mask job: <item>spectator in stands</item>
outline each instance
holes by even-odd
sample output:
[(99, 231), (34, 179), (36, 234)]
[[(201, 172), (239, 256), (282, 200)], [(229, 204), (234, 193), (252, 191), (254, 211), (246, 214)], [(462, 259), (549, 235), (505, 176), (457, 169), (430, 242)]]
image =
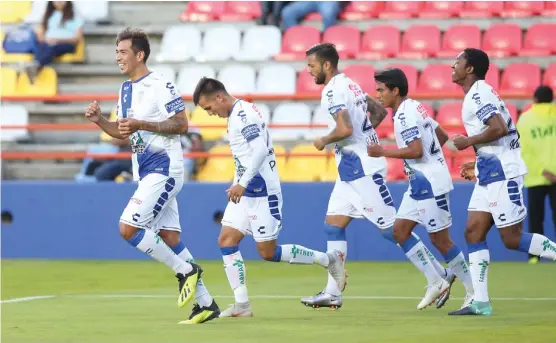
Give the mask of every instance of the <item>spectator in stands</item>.
[[(528, 207), (529, 229), (531, 233), (543, 234), (544, 229), (543, 225), (545, 214), (545, 198), (549, 196), (552, 212), (552, 220), (556, 226), (556, 106), (553, 102), (553, 90), (547, 86), (539, 86), (534, 93), (534, 103), (531, 108), (520, 116), (517, 124), (517, 128), (520, 135), (522, 157), (527, 165), (528, 172), (525, 176), (524, 183), (527, 188), (528, 196)], [(534, 264), (538, 262), (538, 257), (530, 255), (529, 263)]]
[(296, 25), (308, 14), (314, 12), (320, 13), (323, 19), (323, 30), (326, 30), (327, 28), (336, 24), (338, 16), (341, 11), (344, 4), (340, 1), (296, 1), (290, 3), (282, 9), (281, 16), (284, 30)]
[(75, 52), (77, 44), (83, 39), (83, 20), (75, 15), (72, 1), (48, 1), (47, 7), (40, 27), (37, 33), (37, 44), (34, 51), (35, 62), (27, 68), (27, 72), (32, 82), (40, 70), (44, 66), (52, 63), (55, 58), (64, 54)]
[(284, 7), (290, 2), (286, 1), (261, 1), (261, 6), (262, 14), (259, 20), (259, 24), (264, 25), (268, 25), (269, 23), (268, 18), (269, 20), (269, 14), (272, 20), (271, 24), (276, 26), (280, 26), (281, 18), (281, 12)]
[[(94, 175), (97, 181), (113, 181), (121, 174), (125, 172), (130, 175), (125, 178), (129, 180), (133, 177), (131, 176), (132, 170), (132, 161), (129, 157), (125, 159), (118, 159), (108, 160), (101, 163), (94, 171)], [(131, 146), (128, 139), (122, 140), (111, 137), (110, 143), (118, 147), (120, 152), (127, 152), (131, 153)]]

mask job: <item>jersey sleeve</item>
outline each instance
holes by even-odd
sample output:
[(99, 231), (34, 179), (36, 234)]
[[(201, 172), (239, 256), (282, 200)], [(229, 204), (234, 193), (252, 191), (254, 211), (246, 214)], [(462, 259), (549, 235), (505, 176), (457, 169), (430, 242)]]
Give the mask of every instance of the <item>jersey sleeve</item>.
[(496, 105), (497, 101), (496, 96), (492, 92), (488, 91), (481, 91), (473, 94), (471, 98), (469, 98), (468, 109), (473, 112), (476, 117), (484, 124), (486, 125), (487, 121), (496, 114), (500, 112)]
[(161, 82), (157, 90), (156, 97), (157, 97), (156, 101), (160, 112), (167, 118), (169, 118), (185, 110), (185, 104), (182, 99), (180, 93), (176, 87), (172, 82)]
[(326, 99), (327, 103), (326, 104), (328, 113), (332, 116), (335, 116), (338, 112), (342, 110), (347, 109), (347, 97), (345, 92), (338, 88), (336, 89), (332, 89), (328, 90), (326, 94)]
[(397, 114), (394, 118), (395, 125), (396, 126), (400, 136), (406, 145), (413, 141), (421, 138), (421, 134), (416, 120), (416, 113), (408, 112)]
[(248, 110), (240, 109), (237, 114), (232, 114), (237, 117), (234, 119), (234, 125), (248, 143), (255, 139), (261, 135), (260, 125), (260, 121), (256, 119), (258, 119), (258, 115), (253, 111)]

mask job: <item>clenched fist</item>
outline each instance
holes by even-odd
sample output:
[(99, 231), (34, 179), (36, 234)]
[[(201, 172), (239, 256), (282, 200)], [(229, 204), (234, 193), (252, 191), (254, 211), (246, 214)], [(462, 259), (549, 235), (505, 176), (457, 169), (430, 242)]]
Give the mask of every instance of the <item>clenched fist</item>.
[(93, 101), (85, 110), (85, 117), (90, 121), (94, 123), (98, 123), (101, 117), (101, 111), (100, 107), (97, 102), (98, 101)]

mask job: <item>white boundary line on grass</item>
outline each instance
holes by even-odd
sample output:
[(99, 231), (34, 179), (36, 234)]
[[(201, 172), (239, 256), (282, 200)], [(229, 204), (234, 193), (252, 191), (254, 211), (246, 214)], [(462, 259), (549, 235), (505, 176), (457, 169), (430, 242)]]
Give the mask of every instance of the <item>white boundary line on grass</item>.
[[(0, 300), (0, 304), (26, 302), (30, 301), (57, 298), (79, 298), (100, 299), (104, 298), (119, 299), (156, 298), (173, 298), (176, 296), (161, 294), (158, 295), (154, 294), (77, 294), (75, 295), (44, 295), (23, 297)], [(420, 300), (422, 297), (392, 296), (343, 296), (344, 299), (363, 300)], [(493, 298), (492, 301), (556, 301), (556, 298), (540, 298), (518, 297), (503, 297), (501, 298)], [(249, 298), (256, 299), (299, 299), (303, 296), (285, 295), (254, 295)], [(213, 296), (216, 298), (235, 298), (232, 296)], [(451, 298), (457, 300), (463, 300), (463, 298)]]

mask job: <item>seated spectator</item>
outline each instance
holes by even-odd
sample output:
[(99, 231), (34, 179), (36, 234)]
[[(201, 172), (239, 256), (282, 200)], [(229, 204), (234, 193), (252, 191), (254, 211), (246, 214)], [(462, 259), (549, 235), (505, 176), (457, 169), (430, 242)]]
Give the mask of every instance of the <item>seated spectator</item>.
[(259, 20), (259, 24), (264, 25), (269, 25), (269, 15), (271, 19), (270, 24), (277, 26), (280, 26), (281, 18), (281, 12), (284, 7), (290, 2), (287, 1), (261, 1), (261, 6), (262, 14)]
[(37, 44), (34, 50), (34, 63), (27, 68), (27, 72), (32, 83), (42, 67), (52, 63), (56, 57), (60, 56), (67, 53), (74, 53), (77, 45), (83, 38), (83, 31), (82, 27), (85, 21), (75, 16), (73, 5), (72, 1), (49, 1), (40, 27), (37, 33)]
[(342, 1), (296, 1), (290, 3), (283, 8), (281, 14), (283, 27), (284, 31), (291, 27), (299, 24), (300, 20), (310, 13), (315, 12), (320, 13), (323, 19), (323, 30), (325, 30), (329, 27), (334, 25), (337, 23), (337, 19), (342, 9), (343, 5)]

